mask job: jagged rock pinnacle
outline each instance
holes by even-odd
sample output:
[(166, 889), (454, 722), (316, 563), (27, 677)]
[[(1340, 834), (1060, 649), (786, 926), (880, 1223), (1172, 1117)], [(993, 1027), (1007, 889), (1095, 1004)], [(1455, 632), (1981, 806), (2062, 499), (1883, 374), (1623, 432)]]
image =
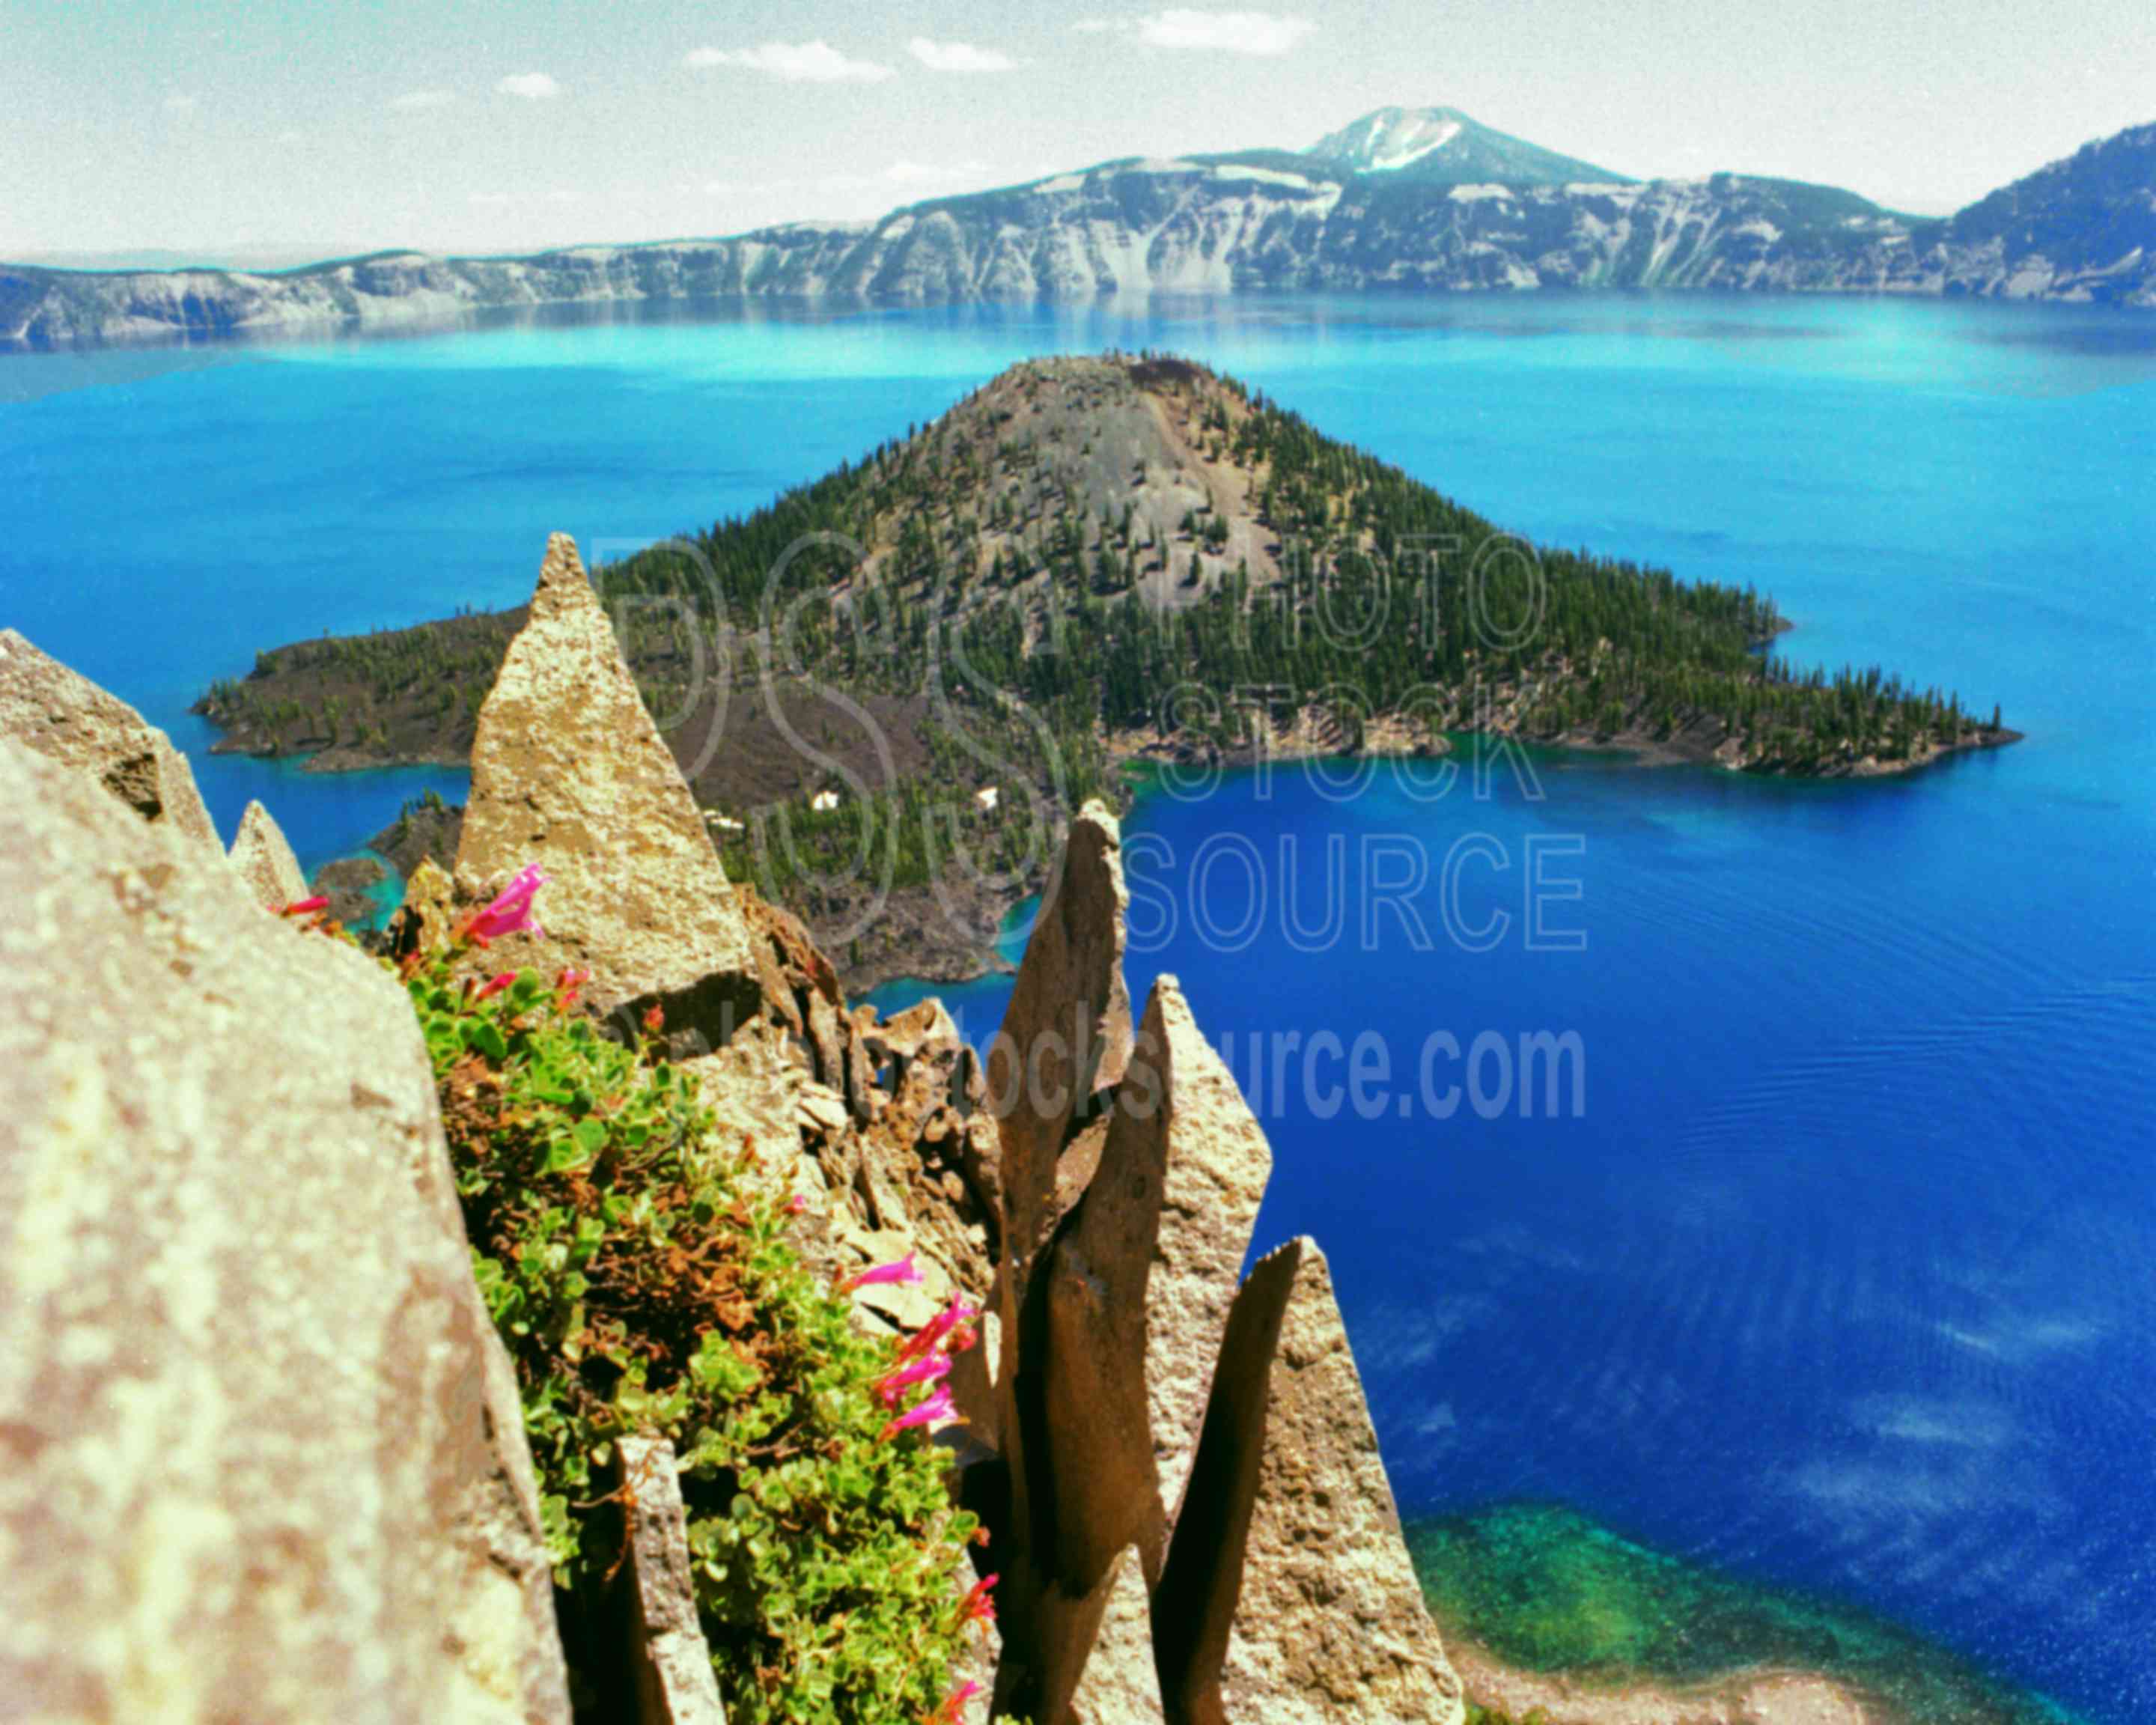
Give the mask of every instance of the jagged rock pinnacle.
[(472, 755), (472, 785), (456, 862), (457, 888), (468, 900), (486, 896), (525, 865), (536, 864), (550, 877), (536, 906), (544, 938), (511, 937), (498, 954), (506, 963), (578, 966), (593, 973), (587, 997), (603, 1009), (664, 1007), (668, 1029), (722, 1043), (760, 999), (747, 927), (707, 831), (673, 757), (646, 709), (570, 536), (551, 536), (526, 625), (512, 643), (478, 719)]

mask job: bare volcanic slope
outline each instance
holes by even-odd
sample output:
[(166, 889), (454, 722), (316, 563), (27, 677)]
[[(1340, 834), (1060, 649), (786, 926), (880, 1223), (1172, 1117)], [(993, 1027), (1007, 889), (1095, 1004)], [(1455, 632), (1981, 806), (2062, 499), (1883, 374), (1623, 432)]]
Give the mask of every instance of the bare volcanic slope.
[[(1613, 559), (1527, 545), (1432, 489), (1205, 368), (1171, 357), (1113, 355), (1033, 361), (1001, 374), (943, 416), (756, 511), (594, 571), (646, 700), (728, 850), (728, 865), (782, 896), (816, 863), (885, 845), (902, 883), (927, 883), (936, 822), (1021, 871), (1038, 853), (1034, 815), (1111, 788), (1115, 760), (1130, 754), (1442, 749), (1458, 732), (1652, 751), (1767, 774), (1845, 776), (1905, 771), (1956, 751), (2013, 740), (1999, 722), (1877, 670), (1802, 674), (1765, 649), (1785, 625), (1768, 598)], [(217, 684), (200, 707), (226, 732), (222, 748), (314, 752), (318, 768), (465, 758), (475, 713), (521, 614), (503, 613), (270, 649), (246, 678)], [(757, 844), (762, 817), (785, 809), (792, 847)]]

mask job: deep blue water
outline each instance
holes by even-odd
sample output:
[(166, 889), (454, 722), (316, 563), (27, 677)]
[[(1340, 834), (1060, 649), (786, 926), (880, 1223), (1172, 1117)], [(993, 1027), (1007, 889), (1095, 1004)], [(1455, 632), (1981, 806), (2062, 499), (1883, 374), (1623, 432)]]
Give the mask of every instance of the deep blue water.
[[(2029, 742), (1897, 783), (1791, 786), (1584, 757), (1537, 757), (1537, 800), (1501, 765), (1491, 795), (1416, 799), (1384, 769), (1359, 798), (1329, 801), (1287, 772), (1228, 778), (1199, 800), (1148, 796), (1127, 827), (1142, 930), (1175, 926), (1134, 960), (1133, 988), (1170, 968), (1245, 1073), (1251, 1040), (1287, 1030), (1381, 1040), (1394, 1070), (1381, 1117), (1322, 1118), (1291, 1081), (1266, 1119), (1277, 1163), (1260, 1242), (1311, 1231), (1328, 1248), (1403, 1503), (1435, 1511), (1525, 1496), (1558, 1498), (1669, 1550), (1877, 1608), (2110, 1725), (2156, 1717), (2156, 944), (2147, 906), (2155, 868), (2156, 321), (2035, 308), (1614, 299), (1249, 304), (1116, 315), (978, 311), (548, 331), (197, 354), (0, 360), (0, 618), (140, 705), (188, 748), (221, 826), (261, 794), (311, 860), (349, 848), (436, 773), (331, 778), (207, 755), (187, 701), (268, 643), (521, 599), (552, 527), (600, 552), (749, 506), (940, 409), (1009, 361), (1042, 350), (1157, 345), (1207, 357), (1512, 526), (1771, 590), (1800, 625), (1781, 650), (1830, 664), (1875, 660), (2004, 711)], [(1433, 1118), (1409, 1091), (1432, 1031), (1578, 1034), (1587, 1070), (1584, 1118)], [(1419, 945), (1394, 909), (1366, 950), (1356, 864), (1372, 838), (1427, 859)], [(1298, 952), (1282, 926), (1282, 845), (1297, 864), (1299, 927), (1321, 929), (1328, 835), (1348, 857), (1344, 934)], [(1250, 910), (1232, 856), (1192, 887), (1201, 845), (1232, 831), (1264, 858), (1266, 902), (1247, 945), (1208, 941)], [(1512, 920), (1486, 952), (1448, 939), (1438, 875), (1449, 846), (1475, 833), (1489, 841), (1461, 879), (1455, 926)], [(1584, 951), (1528, 950), (1527, 840), (1553, 839), (1545, 927), (1584, 933)], [(1008, 983), (942, 991), (985, 1035)]]

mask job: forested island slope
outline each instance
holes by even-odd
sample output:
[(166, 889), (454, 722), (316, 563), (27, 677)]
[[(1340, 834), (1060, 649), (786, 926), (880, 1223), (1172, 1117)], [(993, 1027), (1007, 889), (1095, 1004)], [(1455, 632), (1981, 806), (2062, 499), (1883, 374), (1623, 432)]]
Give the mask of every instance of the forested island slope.
[[(778, 891), (819, 860), (884, 845), (900, 886), (925, 885), (938, 819), (1006, 863), (1026, 854), (1035, 809), (1115, 790), (1120, 760), (1348, 752), (1443, 752), (1460, 733), (1645, 752), (1772, 776), (1846, 777), (1897, 773), (2016, 735), (1948, 692), (1912, 687), (1878, 668), (1800, 671), (1768, 648), (1785, 624), (1768, 597), (1585, 552), (1532, 547), (1387, 463), (1333, 439), (1237, 382), (1178, 358), (1114, 354), (1033, 361), (1005, 372), (936, 421), (757, 510), (595, 570), (642, 689), (736, 869)], [(466, 759), (475, 714), (522, 613), (465, 614), (405, 629), (300, 642), (262, 653), (250, 675), (216, 683), (199, 707), (226, 732), (220, 748), (311, 756), (317, 768)], [(789, 845), (761, 845), (758, 817), (786, 809)]]

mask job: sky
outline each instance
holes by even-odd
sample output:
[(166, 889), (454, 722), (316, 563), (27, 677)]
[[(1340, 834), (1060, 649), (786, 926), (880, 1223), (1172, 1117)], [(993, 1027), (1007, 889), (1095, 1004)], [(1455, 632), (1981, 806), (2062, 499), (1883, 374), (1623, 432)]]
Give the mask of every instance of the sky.
[(1119, 156), (1308, 144), (1377, 105), (1448, 105), (1550, 148), (1640, 177), (1736, 170), (1838, 183), (1912, 213), (1945, 213), (2098, 136), (2156, 118), (2156, 34), (2144, 0), (1386, 0), (1274, 10), (1115, 10), (950, 0), (751, 4), (732, 0), (649, 0), (637, 6), (483, 0), (0, 0), (0, 257), (278, 263), (395, 246), (488, 253), (567, 243), (719, 234), (792, 219), (864, 218), (921, 198), (1022, 180)]

